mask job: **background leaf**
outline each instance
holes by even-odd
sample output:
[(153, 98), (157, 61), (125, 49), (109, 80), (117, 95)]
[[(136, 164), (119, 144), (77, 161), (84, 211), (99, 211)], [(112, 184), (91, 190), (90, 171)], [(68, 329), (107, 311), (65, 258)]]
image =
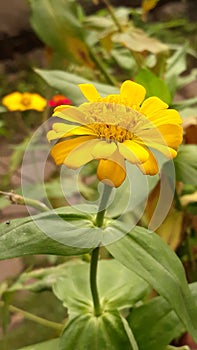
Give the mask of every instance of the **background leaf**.
[[(9, 222), (5, 222), (0, 225), (0, 260), (12, 258), (20, 256), (36, 254), (51, 254), (69, 256), (73, 255), (77, 255), (85, 253), (89, 251), (89, 249), (81, 248), (77, 248), (70, 246), (63, 245), (52, 239), (47, 236), (38, 225), (38, 221), (47, 223), (47, 220), (51, 220), (51, 224), (53, 224), (54, 215), (56, 216), (54, 212), (50, 212), (40, 214), (30, 217), (19, 219), (12, 220)], [(59, 217), (65, 219), (66, 213), (66, 208), (62, 208), (58, 211)], [(82, 218), (74, 214), (68, 213), (67, 218), (71, 217), (77, 219)], [(35, 221), (35, 220), (37, 220), (37, 225)], [(57, 226), (57, 220), (56, 223)]]
[(82, 63), (93, 67), (92, 61), (90, 59), (87, 47), (85, 43), (85, 32), (81, 24), (77, 15), (78, 13), (78, 6), (75, 1), (71, 0), (63, 1), (65, 0), (47, 0), (49, 1), (41, 0), (29, 0), (29, 4), (31, 9), (31, 16), (30, 20), (33, 28), (37, 34), (48, 46), (61, 54), (66, 58), (70, 60), (74, 60), (79, 63)]
[(171, 102), (171, 96), (168, 88), (164, 80), (163, 80), (150, 71), (146, 69), (142, 69), (135, 78), (136, 82), (143, 85), (146, 89), (146, 98), (150, 97), (151, 96), (156, 96), (168, 104), (172, 103)]
[(197, 307), (188, 287), (183, 267), (180, 261), (174, 252), (155, 234), (142, 227), (136, 227), (122, 239), (108, 246), (107, 248), (114, 258), (121, 262), (125, 266), (143, 278), (162, 296), (167, 300), (176, 314), (182, 321), (189, 332), (190, 332), (194, 339), (197, 339), (197, 332), (196, 328), (197, 320)]
[[(117, 261), (113, 260), (103, 260), (99, 261), (98, 270), (98, 288), (102, 306), (106, 310), (111, 310), (121, 308), (121, 309), (133, 305), (147, 294), (149, 290), (148, 284), (134, 273), (129, 270)], [(89, 273), (90, 265), (87, 263), (81, 263), (76, 264), (76, 262), (69, 266), (65, 267), (65, 271), (64, 276), (59, 277), (54, 285), (53, 289), (56, 296), (63, 301), (65, 306), (69, 309), (70, 313), (76, 312), (82, 310), (86, 312), (92, 310), (92, 299), (89, 286)]]
[(181, 145), (178, 152), (177, 156), (174, 160), (176, 175), (177, 180), (182, 182), (185, 184), (189, 184), (196, 185), (197, 173), (197, 145)]
[(40, 343), (32, 345), (18, 349), (19, 350), (47, 350), (45, 349), (50, 350), (56, 350), (58, 349), (59, 339), (54, 339)]
[(78, 84), (85, 83), (92, 83), (98, 90), (101, 95), (107, 95), (113, 93), (119, 93), (119, 89), (115, 87), (108, 85), (91, 81), (74, 74), (63, 71), (57, 70), (49, 70), (35, 69), (35, 72), (41, 76), (47, 83), (49, 85), (63, 94), (65, 94), (68, 98), (72, 100), (74, 104), (78, 105), (86, 101), (86, 100), (80, 91)]

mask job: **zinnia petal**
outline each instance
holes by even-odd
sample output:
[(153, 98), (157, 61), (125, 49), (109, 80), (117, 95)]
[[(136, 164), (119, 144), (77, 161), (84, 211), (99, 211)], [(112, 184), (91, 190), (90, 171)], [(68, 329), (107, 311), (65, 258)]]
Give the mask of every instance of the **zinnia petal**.
[(160, 132), (164, 139), (167, 145), (170, 147), (177, 149), (177, 148), (182, 141), (182, 127), (179, 125), (174, 125), (166, 124), (158, 127), (157, 128), (158, 132)]
[(89, 102), (95, 102), (99, 100), (101, 96), (100, 95), (94, 85), (90, 84), (80, 84), (78, 85), (82, 93)]
[(182, 120), (179, 114), (176, 110), (172, 109), (167, 109), (165, 110), (160, 111), (156, 112), (151, 112), (153, 113), (149, 114), (146, 115), (149, 120), (156, 126), (158, 126), (164, 124), (181, 124), (182, 122)]
[[(71, 152), (66, 156), (64, 160), (64, 164), (68, 167), (72, 169), (76, 169), (86, 164), (92, 160), (94, 159), (94, 157), (91, 152), (92, 148), (94, 148), (99, 142), (100, 144), (100, 140), (96, 139), (90, 139), (86, 142), (84, 142), (77, 146), (78, 147), (73, 148)], [(81, 138), (80, 136), (79, 139)]]
[(95, 159), (101, 159), (101, 158), (105, 159), (110, 157), (117, 149), (117, 145), (113, 142), (110, 143), (105, 141), (99, 141), (101, 142), (97, 143), (91, 151), (92, 154)]
[(144, 162), (148, 159), (149, 155), (148, 151), (141, 145), (133, 141), (127, 140), (126, 139), (123, 143), (119, 143), (118, 146), (120, 152), (125, 159), (132, 163), (139, 163)]
[(161, 111), (168, 108), (168, 105), (159, 98), (155, 96), (154, 96), (147, 98), (142, 104), (140, 110), (140, 112), (144, 114), (144, 115), (151, 116), (151, 115), (156, 113), (157, 114)]
[(98, 166), (97, 171), (97, 176), (100, 181), (110, 186), (114, 187), (118, 187), (122, 184), (125, 179), (126, 175), (125, 163), (123, 158), (117, 150), (110, 159), (101, 159)]
[(51, 130), (47, 133), (47, 137), (48, 141), (50, 141), (61, 138), (66, 137), (75, 136), (79, 136), (92, 135), (96, 137), (96, 134), (93, 129), (83, 126), (76, 127), (76, 125), (60, 123), (54, 123), (53, 126), (53, 130)]
[(65, 160), (68, 156), (72, 150), (77, 149), (75, 148), (81, 145), (81, 144), (86, 143), (91, 140), (95, 138), (91, 136), (80, 136), (82, 137), (78, 137), (71, 139), (69, 139), (65, 141), (60, 142), (54, 145), (51, 150), (51, 154), (55, 161), (57, 165), (59, 165), (63, 164)]
[(129, 106), (139, 106), (145, 98), (146, 92), (145, 88), (141, 85), (129, 80), (126, 81), (122, 83), (120, 90), (121, 100), (125, 101), (125, 104)]
[(152, 152), (150, 150), (149, 152), (149, 157), (147, 161), (142, 164), (137, 164), (138, 168), (142, 171), (143, 174), (148, 175), (154, 175), (158, 173), (159, 169), (158, 170), (158, 165), (157, 161), (154, 156)]
[(85, 119), (85, 114), (76, 107), (72, 106), (65, 106), (67, 107), (62, 109), (60, 108), (64, 106), (59, 106), (55, 108), (55, 111), (53, 115), (54, 117), (58, 117), (67, 121), (75, 123), (83, 124)]

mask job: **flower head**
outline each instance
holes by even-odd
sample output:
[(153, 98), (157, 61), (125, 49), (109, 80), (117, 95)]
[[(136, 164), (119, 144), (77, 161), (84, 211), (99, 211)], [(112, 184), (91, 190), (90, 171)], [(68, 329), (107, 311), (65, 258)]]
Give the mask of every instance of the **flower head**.
[(48, 105), (51, 107), (56, 107), (60, 105), (71, 105), (71, 103), (72, 103), (70, 99), (69, 99), (63, 95), (59, 94), (55, 95), (54, 95), (51, 100), (48, 101)]
[(8, 110), (13, 111), (22, 111), (31, 110), (31, 109), (39, 111), (43, 111), (47, 104), (47, 102), (45, 98), (36, 93), (27, 93), (29, 92), (22, 93), (18, 92), (14, 92), (12, 93), (7, 95), (3, 97), (2, 102), (3, 105), (7, 107)]
[(168, 158), (174, 158), (177, 154), (176, 150), (182, 140), (182, 128), (180, 125), (182, 121), (177, 111), (173, 109), (168, 109), (168, 105), (157, 97), (151, 97), (144, 100), (146, 91), (143, 86), (128, 80), (121, 85), (120, 94), (115, 94), (101, 97), (93, 84), (80, 84), (79, 86), (82, 92), (88, 101), (82, 104), (78, 107), (64, 106), (60, 106), (55, 109), (54, 116), (60, 118), (61, 122), (53, 123), (53, 129), (48, 132), (47, 136), (49, 141), (55, 140), (60, 141), (52, 146), (51, 153), (57, 165), (64, 164), (69, 168), (76, 169), (94, 159), (99, 160), (97, 171), (97, 176), (99, 180), (109, 185), (117, 187), (121, 185), (126, 176), (125, 159), (133, 164), (137, 165), (144, 174), (154, 175), (159, 171), (157, 161), (151, 150), (155, 149), (161, 152)]

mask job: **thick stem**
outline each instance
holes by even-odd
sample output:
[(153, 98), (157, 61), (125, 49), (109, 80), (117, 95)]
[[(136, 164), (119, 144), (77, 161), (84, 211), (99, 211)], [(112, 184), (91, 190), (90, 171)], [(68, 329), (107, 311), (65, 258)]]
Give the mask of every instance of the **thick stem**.
[[(97, 285), (97, 272), (99, 253), (99, 247), (98, 247), (93, 250), (91, 258), (90, 269), (90, 285), (92, 296), (94, 307), (94, 313), (97, 317), (101, 315), (102, 313), (102, 309), (100, 303)], [(95, 224), (97, 225), (95, 226), (101, 227), (103, 224), (104, 216), (106, 208), (107, 203), (109, 199), (112, 189), (112, 187), (105, 185), (103, 192), (97, 215)]]

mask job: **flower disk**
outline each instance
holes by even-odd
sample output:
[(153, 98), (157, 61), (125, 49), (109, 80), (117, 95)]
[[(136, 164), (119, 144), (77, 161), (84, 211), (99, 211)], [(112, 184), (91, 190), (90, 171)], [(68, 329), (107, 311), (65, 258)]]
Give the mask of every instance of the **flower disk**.
[(91, 84), (80, 84), (79, 86), (83, 94), (87, 98), (88, 102), (82, 104), (78, 107), (63, 105), (57, 107), (54, 112), (54, 116), (60, 118), (61, 121), (53, 124), (53, 128), (48, 132), (47, 136), (49, 141), (56, 141), (52, 148), (51, 153), (57, 165), (65, 164), (69, 168), (76, 169), (95, 159), (99, 160), (97, 171), (97, 176), (99, 180), (111, 186), (117, 187), (121, 185), (126, 176), (125, 159), (132, 164), (137, 165), (144, 174), (154, 175), (159, 171), (157, 161), (150, 149), (156, 149), (170, 159), (175, 157), (177, 148), (182, 141), (182, 128), (180, 125), (182, 121), (177, 111), (173, 109), (168, 109), (168, 105), (155, 96), (144, 100), (146, 92), (143, 86), (131, 81), (125, 81), (120, 88), (120, 94), (101, 97), (95, 87)]

